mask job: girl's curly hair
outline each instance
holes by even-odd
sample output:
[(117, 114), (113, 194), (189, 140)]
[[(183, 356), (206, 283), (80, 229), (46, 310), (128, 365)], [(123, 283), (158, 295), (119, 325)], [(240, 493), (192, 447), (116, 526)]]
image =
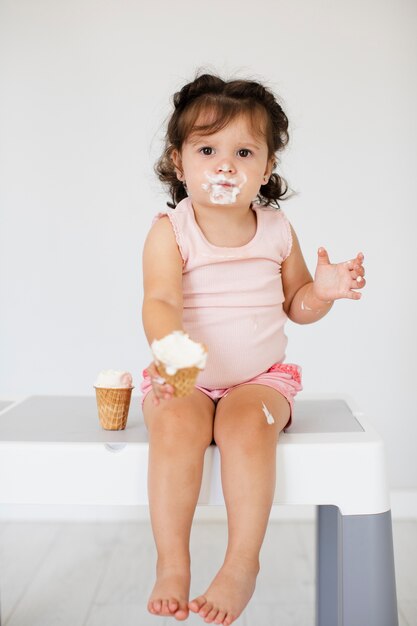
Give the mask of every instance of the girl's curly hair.
[[(268, 148), (268, 159), (274, 155), (274, 170), (279, 161), (275, 152), (282, 151), (289, 141), (287, 117), (273, 94), (260, 83), (241, 79), (226, 81), (215, 75), (205, 73), (197, 77), (172, 96), (175, 109), (168, 122), (164, 152), (153, 168), (160, 181), (167, 187), (173, 203), (166, 202), (168, 206), (174, 209), (177, 204), (188, 195), (182, 181), (178, 180), (171, 155), (175, 148), (180, 154), (183, 143), (193, 130), (206, 135), (215, 133), (226, 126), (231, 120), (242, 114), (247, 114), (254, 134), (265, 137)], [(275, 204), (280, 209), (278, 199), (288, 199), (283, 197), (288, 190), (288, 185), (284, 178), (274, 172), (267, 183), (261, 187), (257, 197), (260, 203), (266, 206)], [(214, 111), (214, 118), (210, 123), (203, 125), (195, 125), (199, 114), (207, 110)]]

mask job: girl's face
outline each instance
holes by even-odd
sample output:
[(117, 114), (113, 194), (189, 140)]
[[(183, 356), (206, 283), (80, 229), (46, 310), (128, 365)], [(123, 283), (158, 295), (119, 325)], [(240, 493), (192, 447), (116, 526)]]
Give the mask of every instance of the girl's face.
[[(231, 121), (226, 127), (211, 135), (200, 136), (197, 132), (192, 132), (183, 143), (181, 154), (174, 150), (172, 155), (178, 179), (186, 182), (188, 194), (198, 206), (211, 207), (218, 205), (224, 205), (236, 207), (249, 207), (259, 191), (260, 187), (268, 181), (273, 168), (274, 158), (268, 159), (268, 147), (265, 139), (253, 135), (250, 126), (245, 116), (240, 116)], [(196, 124), (204, 123), (198, 119)]]

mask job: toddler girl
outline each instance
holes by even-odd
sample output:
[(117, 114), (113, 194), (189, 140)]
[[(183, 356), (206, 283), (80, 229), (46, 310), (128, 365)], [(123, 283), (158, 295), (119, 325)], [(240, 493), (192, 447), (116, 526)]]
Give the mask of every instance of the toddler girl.
[[(199, 375), (192, 395), (181, 398), (173, 397), (173, 389), (160, 378), (153, 362), (144, 372), (141, 386), (143, 411), (150, 444), (148, 486), (151, 521), (157, 550), (156, 581), (148, 603), (150, 613), (185, 620), (193, 610), (207, 623), (229, 625), (239, 617), (252, 596), (260, 566), (259, 557), (274, 496), (276, 475), (276, 448), (280, 432), (291, 423), (294, 397), (302, 389), (300, 365), (284, 362), (287, 339), (283, 329), (287, 318), (299, 324), (313, 323), (325, 316), (338, 298), (360, 299), (364, 282), (363, 254), (344, 262), (332, 264), (325, 249), (319, 248), (314, 281), (304, 260), (296, 234), (278, 203), (289, 189), (284, 179), (274, 171), (278, 163), (277, 154), (288, 143), (288, 120), (274, 94), (259, 83), (248, 80), (223, 81), (219, 76), (204, 74), (184, 86), (173, 98), (175, 107), (168, 123), (165, 151), (155, 167), (160, 180), (168, 186), (172, 200), (169, 210), (155, 216), (144, 246), (143, 259), (144, 286), (143, 325), (149, 344), (179, 329), (208, 348), (207, 366)], [(190, 531), (201, 484), (205, 449), (214, 442), (220, 450), (222, 484), (228, 519), (228, 544), (223, 565), (207, 589), (190, 601)]]

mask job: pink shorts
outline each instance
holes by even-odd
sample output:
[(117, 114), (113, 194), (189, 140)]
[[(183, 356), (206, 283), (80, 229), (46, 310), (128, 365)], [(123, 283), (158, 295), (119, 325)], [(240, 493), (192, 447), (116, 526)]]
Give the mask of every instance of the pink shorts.
[[(195, 387), (210, 397), (216, 404), (219, 399), (226, 395), (230, 390), (243, 385), (250, 384), (262, 384), (274, 388), (286, 398), (290, 406), (290, 416), (285, 428), (289, 428), (292, 422), (292, 418), (294, 399), (297, 393), (303, 389), (302, 385), (301, 376), (302, 370), (300, 366), (292, 363), (275, 363), (265, 372), (247, 381), (227, 388), (213, 389), (208, 389), (195, 384)], [(143, 395), (141, 399), (142, 407), (146, 396), (152, 389), (151, 379), (146, 369), (143, 369), (143, 379), (140, 385), (140, 389)]]

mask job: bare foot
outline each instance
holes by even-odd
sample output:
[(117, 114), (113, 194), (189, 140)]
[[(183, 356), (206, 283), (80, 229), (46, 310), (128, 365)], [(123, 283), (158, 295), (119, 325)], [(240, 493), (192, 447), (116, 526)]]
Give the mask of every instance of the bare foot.
[(228, 626), (239, 617), (251, 598), (255, 589), (257, 575), (259, 571), (259, 562), (250, 562), (244, 559), (225, 562), (205, 593), (188, 603), (189, 609), (203, 618), (206, 623), (222, 624)]
[(171, 565), (169, 566), (157, 566), (157, 579), (149, 599), (147, 607), (149, 612), (154, 615), (175, 617), (178, 620), (182, 621), (188, 618), (189, 614), (188, 602), (190, 586), (190, 566)]

